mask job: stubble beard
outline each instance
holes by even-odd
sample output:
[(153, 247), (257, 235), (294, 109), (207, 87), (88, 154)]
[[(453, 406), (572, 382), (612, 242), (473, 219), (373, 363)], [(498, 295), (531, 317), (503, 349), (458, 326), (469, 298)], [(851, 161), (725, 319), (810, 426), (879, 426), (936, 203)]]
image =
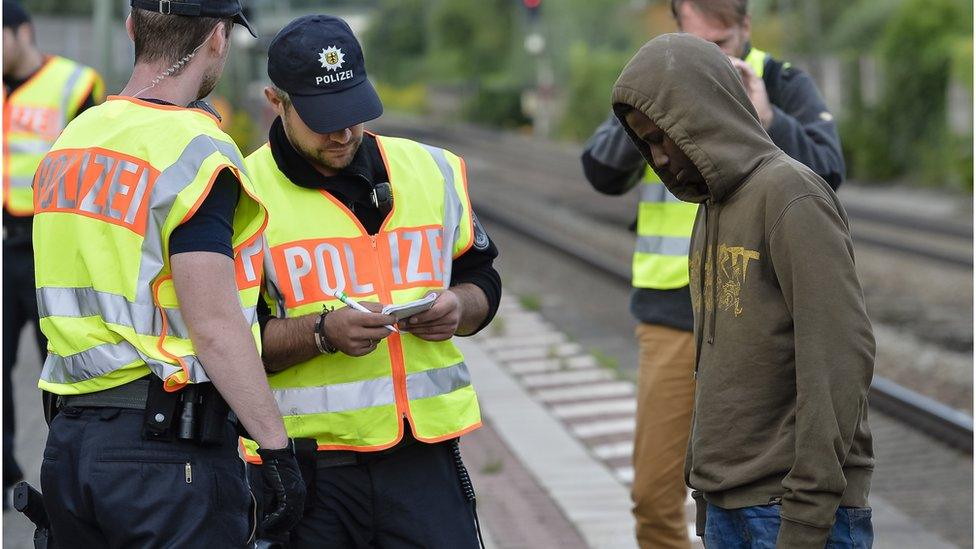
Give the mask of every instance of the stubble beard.
[(221, 68), (216, 68), (206, 72), (197, 93), (197, 99), (200, 100), (210, 95), (216, 86), (221, 73)]
[(328, 158), (326, 152), (318, 149), (310, 150), (302, 146), (297, 148), (301, 155), (310, 163), (326, 169), (332, 171), (338, 172), (347, 167), (353, 160), (362, 142), (361, 136), (344, 158), (336, 160)]

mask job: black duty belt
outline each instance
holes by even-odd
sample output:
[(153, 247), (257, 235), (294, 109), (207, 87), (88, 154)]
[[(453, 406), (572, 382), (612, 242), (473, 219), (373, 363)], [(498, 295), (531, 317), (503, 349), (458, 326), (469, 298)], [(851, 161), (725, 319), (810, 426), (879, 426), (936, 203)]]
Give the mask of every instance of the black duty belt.
[[(351, 465), (362, 465), (379, 459), (383, 459), (391, 454), (418, 443), (408, 428), (405, 424), (405, 432), (403, 438), (394, 446), (378, 451), (362, 452), (343, 450), (334, 450), (314, 451), (315, 446), (312, 446), (313, 451), (308, 453), (314, 457), (316, 468), (327, 468)], [(295, 439), (297, 454), (301, 443), (298, 441), (304, 441), (310, 439)]]
[(138, 379), (122, 385), (102, 391), (79, 395), (64, 395), (59, 397), (59, 407), (108, 407), (141, 410), (146, 409), (149, 387), (150, 383), (148, 379)]

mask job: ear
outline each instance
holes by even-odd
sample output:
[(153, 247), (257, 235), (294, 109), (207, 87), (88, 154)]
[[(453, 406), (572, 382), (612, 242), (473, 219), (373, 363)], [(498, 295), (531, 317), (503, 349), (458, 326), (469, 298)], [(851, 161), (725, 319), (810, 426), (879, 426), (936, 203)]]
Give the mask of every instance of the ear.
[(207, 47), (215, 57), (222, 57), (226, 52), (230, 44), (228, 35), (225, 24), (222, 22), (216, 25), (207, 40)]
[(20, 26), (17, 31), (20, 36), (19, 37), (22, 43), (27, 44), (36, 45), (35, 32), (33, 24), (29, 23), (25, 23)]
[(270, 86), (266, 86), (263, 91), (265, 97), (275, 114), (282, 117), (284, 116), (284, 106), (278, 96)]
[(741, 27), (743, 32), (744, 41), (748, 41), (750, 39), (751, 25), (751, 17), (747, 14), (743, 20)]
[(130, 40), (130, 41), (134, 42), (134, 27), (131, 13), (126, 17), (125, 24), (126, 32)]

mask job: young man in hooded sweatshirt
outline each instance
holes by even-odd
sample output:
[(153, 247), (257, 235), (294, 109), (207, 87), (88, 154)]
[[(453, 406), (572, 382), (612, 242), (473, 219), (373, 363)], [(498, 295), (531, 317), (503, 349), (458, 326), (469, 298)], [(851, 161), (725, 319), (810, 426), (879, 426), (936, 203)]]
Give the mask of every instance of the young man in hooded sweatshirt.
[(846, 213), (824, 179), (773, 145), (729, 60), (715, 45), (690, 35), (668, 34), (648, 42), (627, 65), (613, 88), (613, 107), (631, 138), (670, 191), (679, 199), (700, 204), (691, 239), (690, 285), (694, 310), (697, 382), (693, 422), (685, 469), (686, 483), (703, 494), (708, 515), (702, 533), (707, 547), (823, 548), (829, 540), (831, 547), (871, 547), (873, 533), (867, 500), (874, 461), (867, 419), (867, 395), (873, 371), (874, 341), (857, 275)]

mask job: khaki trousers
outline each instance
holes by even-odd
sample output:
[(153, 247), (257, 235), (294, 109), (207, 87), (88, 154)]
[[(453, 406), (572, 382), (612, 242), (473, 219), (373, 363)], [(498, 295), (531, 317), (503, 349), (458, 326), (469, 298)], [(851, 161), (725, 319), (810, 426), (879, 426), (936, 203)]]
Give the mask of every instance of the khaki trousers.
[(638, 543), (642, 549), (687, 549), (691, 547), (685, 513), (686, 489), (684, 478), (684, 464), (691, 424), (695, 385), (694, 378), (695, 345), (692, 332), (678, 330), (658, 325), (640, 324), (636, 330), (640, 353), (638, 378), (637, 413), (633, 458), (634, 478), (632, 489), (633, 512), (637, 523), (636, 531)]

